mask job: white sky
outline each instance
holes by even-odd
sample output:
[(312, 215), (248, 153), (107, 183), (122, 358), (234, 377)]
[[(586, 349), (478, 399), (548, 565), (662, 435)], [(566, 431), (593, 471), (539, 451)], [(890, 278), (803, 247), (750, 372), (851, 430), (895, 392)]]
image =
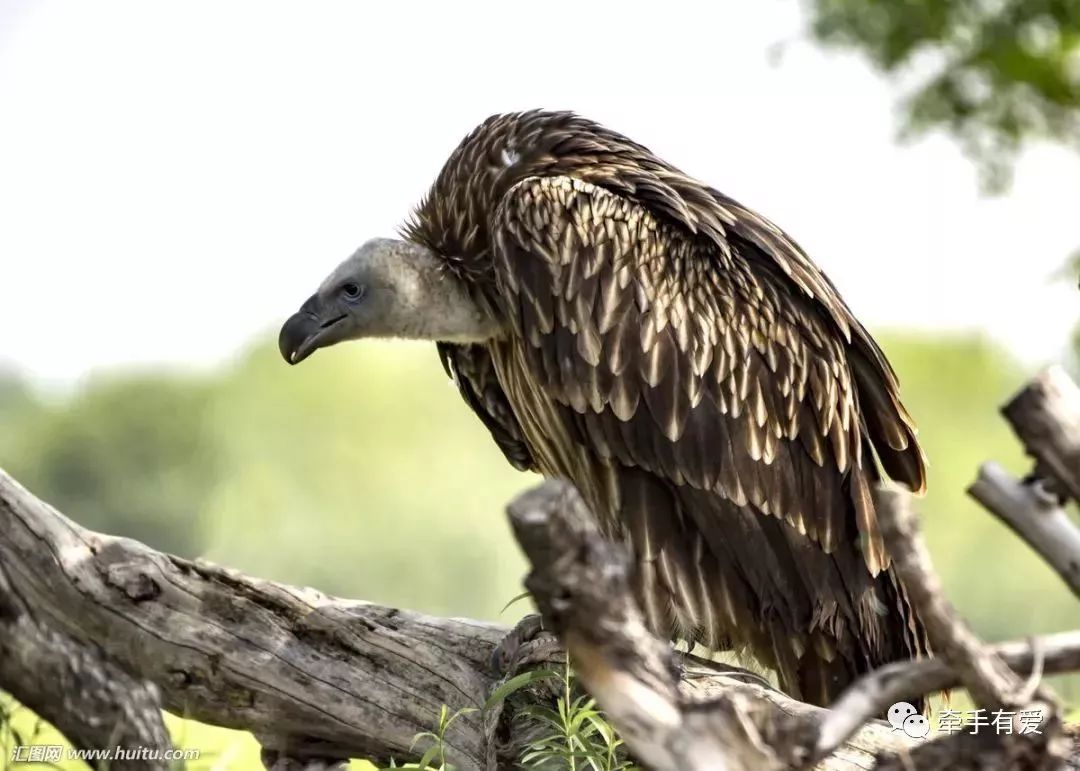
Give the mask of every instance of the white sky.
[[(896, 92), (856, 57), (827, 54), (800, 40), (801, 17), (795, 0), (696, 3), (564, 2), (523, 3), (201, 2), (0, 0), (0, 361), (48, 383), (67, 384), (92, 369), (128, 363), (214, 364), (281, 322), (335, 264), (369, 236), (392, 235), (464, 132), (493, 112), (534, 107), (569, 108), (610, 125), (776, 221), (809, 249), (868, 325), (983, 330), (1032, 363), (1058, 354), (1080, 310), (1075, 286), (1048, 278), (1080, 241), (1080, 159), (1060, 150), (1041, 148), (1022, 159), (1012, 193), (1001, 199), (980, 198), (973, 166), (943, 137), (905, 148), (894, 145)], [(779, 65), (769, 58), (770, 47), (788, 41)]]

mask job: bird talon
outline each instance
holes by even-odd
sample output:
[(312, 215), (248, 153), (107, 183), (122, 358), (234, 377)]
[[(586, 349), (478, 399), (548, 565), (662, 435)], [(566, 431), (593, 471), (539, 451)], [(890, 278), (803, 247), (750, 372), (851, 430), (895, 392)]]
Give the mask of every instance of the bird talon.
[(522, 618), (508, 634), (496, 645), (489, 659), (489, 669), (496, 678), (504, 678), (512, 676), (527, 666), (545, 661), (556, 657), (556, 652), (561, 653), (562, 649), (556, 636), (543, 628), (541, 615), (531, 614)]

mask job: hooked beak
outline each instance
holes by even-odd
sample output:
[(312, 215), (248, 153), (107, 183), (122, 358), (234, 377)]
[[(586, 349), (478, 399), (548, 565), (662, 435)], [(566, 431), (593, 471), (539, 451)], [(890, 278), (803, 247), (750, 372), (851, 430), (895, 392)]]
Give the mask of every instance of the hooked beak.
[(279, 334), (279, 349), (284, 360), (291, 365), (298, 364), (320, 348), (332, 345), (345, 339), (349, 316), (336, 308), (325, 308), (317, 295), (312, 295), (283, 325)]

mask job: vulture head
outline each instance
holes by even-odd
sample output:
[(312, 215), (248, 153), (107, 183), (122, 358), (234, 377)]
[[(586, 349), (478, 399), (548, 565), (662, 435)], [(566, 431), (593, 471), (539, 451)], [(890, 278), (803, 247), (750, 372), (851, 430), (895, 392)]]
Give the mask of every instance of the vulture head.
[(454, 342), (483, 342), (499, 335), (499, 325), (470, 296), (462, 282), (446, 268), (446, 262), (426, 247), (409, 242), (389, 239), (374, 239), (366, 243), (330, 273), (318, 288), (284, 324), (279, 335), (279, 350), (287, 363), (298, 364), (319, 349), (345, 341), (372, 337)]

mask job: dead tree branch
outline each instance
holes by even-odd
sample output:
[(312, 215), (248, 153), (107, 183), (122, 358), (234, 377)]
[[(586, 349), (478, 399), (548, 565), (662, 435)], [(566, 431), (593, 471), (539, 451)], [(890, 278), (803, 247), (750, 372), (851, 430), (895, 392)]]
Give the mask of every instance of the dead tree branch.
[[(825, 757), (841, 742), (859, 728), (868, 718), (883, 714), (893, 703), (909, 700), (920, 695), (962, 687), (963, 683), (952, 667), (942, 658), (930, 658), (917, 661), (896, 662), (883, 666), (861, 678), (838, 699), (820, 725), (817, 746), (814, 753), (815, 757)], [(1032, 641), (1013, 641), (990, 646), (990, 651), (1019, 675), (1056, 674), (1080, 670), (1080, 630), (1047, 635), (1037, 639), (1038, 656), (1033, 649)]]
[(1050, 494), (1042, 485), (1031, 483), (1025, 484), (1018, 481), (996, 463), (988, 462), (981, 466), (977, 480), (967, 489), (970, 495), (1017, 534), (1051, 566), (1076, 595), (1080, 598), (1080, 531), (1054, 495)]
[(566, 482), (549, 482), (517, 499), (508, 509), (517, 539), (534, 567), (526, 582), (546, 621), (565, 643), (579, 677), (618, 727), (635, 756), (650, 767), (660, 769), (770, 769), (784, 766), (764, 741), (757, 718), (777, 711), (769, 702), (757, 702), (763, 709), (754, 711), (755, 701), (724, 696), (715, 698), (708, 711), (695, 709), (679, 690), (680, 677), (671, 646), (649, 633), (630, 589), (630, 562), (624, 549), (602, 537), (593, 517), (575, 489)]
[[(78, 746), (99, 747), (104, 725), (117, 732), (116, 744), (168, 746), (154, 704), (205, 722), (252, 731), (264, 746), (264, 763), (275, 768), (329, 767), (356, 756), (382, 761), (414, 757), (413, 736), (431, 728), (443, 704), (453, 710), (483, 704), (497, 683), (487, 664), (507, 628), (477, 621), (435, 618), (243, 576), (235, 571), (164, 555), (136, 542), (88, 531), (50, 508), (0, 471), (0, 684), (54, 723)], [(547, 621), (569, 650), (580, 676), (640, 760), (653, 769), (770, 769), (814, 764), (827, 769), (900, 768), (1080, 767), (1061, 727), (1051, 694), (1037, 686), (1040, 674), (1080, 669), (1080, 631), (988, 647), (979, 640), (943, 596), (906, 497), (887, 493), (880, 500), (883, 534), (914, 603), (924, 616), (939, 658), (891, 664), (855, 682), (830, 711), (804, 704), (725, 666), (674, 654), (669, 644), (650, 635), (628, 586), (629, 560), (622, 548), (603, 539), (583, 501), (566, 483), (548, 482), (511, 504), (514, 529), (534, 568), (527, 582)], [(967, 687), (980, 704), (1046, 708), (1042, 738), (954, 735), (920, 743), (871, 718), (895, 701), (959, 685)], [(1005, 410), (1036, 462), (1036, 473), (1058, 499), (1076, 494), (1077, 401), (1058, 375), (1043, 377)], [(446, 757), (461, 771), (513, 768), (522, 745), (514, 712), (521, 704), (510, 706), (495, 726), (481, 713), (463, 715), (446, 735)], [(998, 500), (1028, 541), (1067, 577), (1077, 556), (1061, 521), (1049, 526), (1018, 496)], [(105, 682), (91, 702), (84, 682)], [(546, 697), (522, 691), (525, 700)]]
[[(298, 759), (407, 758), (415, 733), (431, 729), (441, 705), (468, 706), (482, 703), (491, 681), (483, 672), (489, 654), (505, 630), (486, 623), (440, 619), (365, 603), (332, 599), (318, 592), (250, 578), (230, 570), (161, 554), (139, 543), (87, 531), (32, 496), (9, 477), (0, 474), (0, 559), (15, 597), (79, 643), (96, 644), (134, 676), (158, 685), (165, 709), (213, 724), (252, 731), (267, 749)], [(467, 716), (456, 722), (447, 739), (448, 749), (462, 768), (484, 768), (485, 754), (478, 717)]]
[(1021, 483), (995, 463), (984, 464), (975, 482), (967, 492), (1018, 535), (1056, 571), (1076, 595), (1080, 598), (1080, 530), (1063, 508), (1066, 498), (1080, 501), (1080, 389), (1060, 367), (1054, 366), (1041, 373), (1002, 408), (1003, 413), (1034, 462), (1034, 472)]
[[(500, 625), (464, 619), (444, 619), (362, 602), (330, 598), (316, 591), (248, 577), (231, 570), (162, 554), (134, 541), (91, 532), (71, 521), (0, 472), (0, 565), (9, 582), (0, 586), (2, 607), (33, 607), (35, 617), (78, 646), (98, 650), (118, 667), (115, 681), (119, 686), (128, 677), (156, 684), (166, 710), (211, 724), (251, 731), (263, 743), (266, 763), (277, 768), (314, 767), (350, 758), (371, 758), (377, 762), (414, 757), (426, 747), (411, 748), (415, 734), (432, 729), (443, 703), (453, 710), (483, 704), (497, 683), (487, 664), (496, 645), (510, 630)], [(773, 703), (780, 713), (818, 715), (823, 711), (744, 680), (742, 671), (692, 658), (685, 663), (684, 693), (698, 699), (720, 696)], [(446, 738), (447, 758), (461, 771), (511, 768), (521, 749), (520, 736), (491, 737), (479, 713), (457, 719)], [(59, 727), (75, 744), (93, 744), (81, 738), (82, 723), (113, 714), (104, 709), (85, 709), (49, 691), (35, 702), (28, 668), (5, 656), (0, 662), (0, 684)], [(912, 741), (878, 725), (869, 725), (837, 750), (835, 769), (861, 769), (877, 753), (909, 746)], [(9, 624), (10, 615), (0, 617), (0, 652), (19, 645), (23, 627)], [(147, 743), (150, 739), (129, 732), (116, 740), (125, 747)], [(503, 730), (514, 723), (514, 711), (509, 709)]]
[(166, 754), (172, 748), (162, 718), (157, 687), (134, 678), (106, 657), (99, 648), (79, 642), (51, 628), (47, 621), (36, 618), (33, 609), (17, 601), (0, 565), (0, 682), (21, 703), (39, 714), (47, 716), (75, 747), (90, 751), (111, 751), (117, 747), (146, 748), (147, 757), (134, 760), (122, 755), (111, 761), (110, 767), (118, 769), (167, 769), (171, 767)]
[(1060, 366), (1052, 366), (1035, 378), (1001, 410), (1036, 465), (1035, 475), (1049, 480), (1059, 495), (1080, 501), (1080, 389)]

